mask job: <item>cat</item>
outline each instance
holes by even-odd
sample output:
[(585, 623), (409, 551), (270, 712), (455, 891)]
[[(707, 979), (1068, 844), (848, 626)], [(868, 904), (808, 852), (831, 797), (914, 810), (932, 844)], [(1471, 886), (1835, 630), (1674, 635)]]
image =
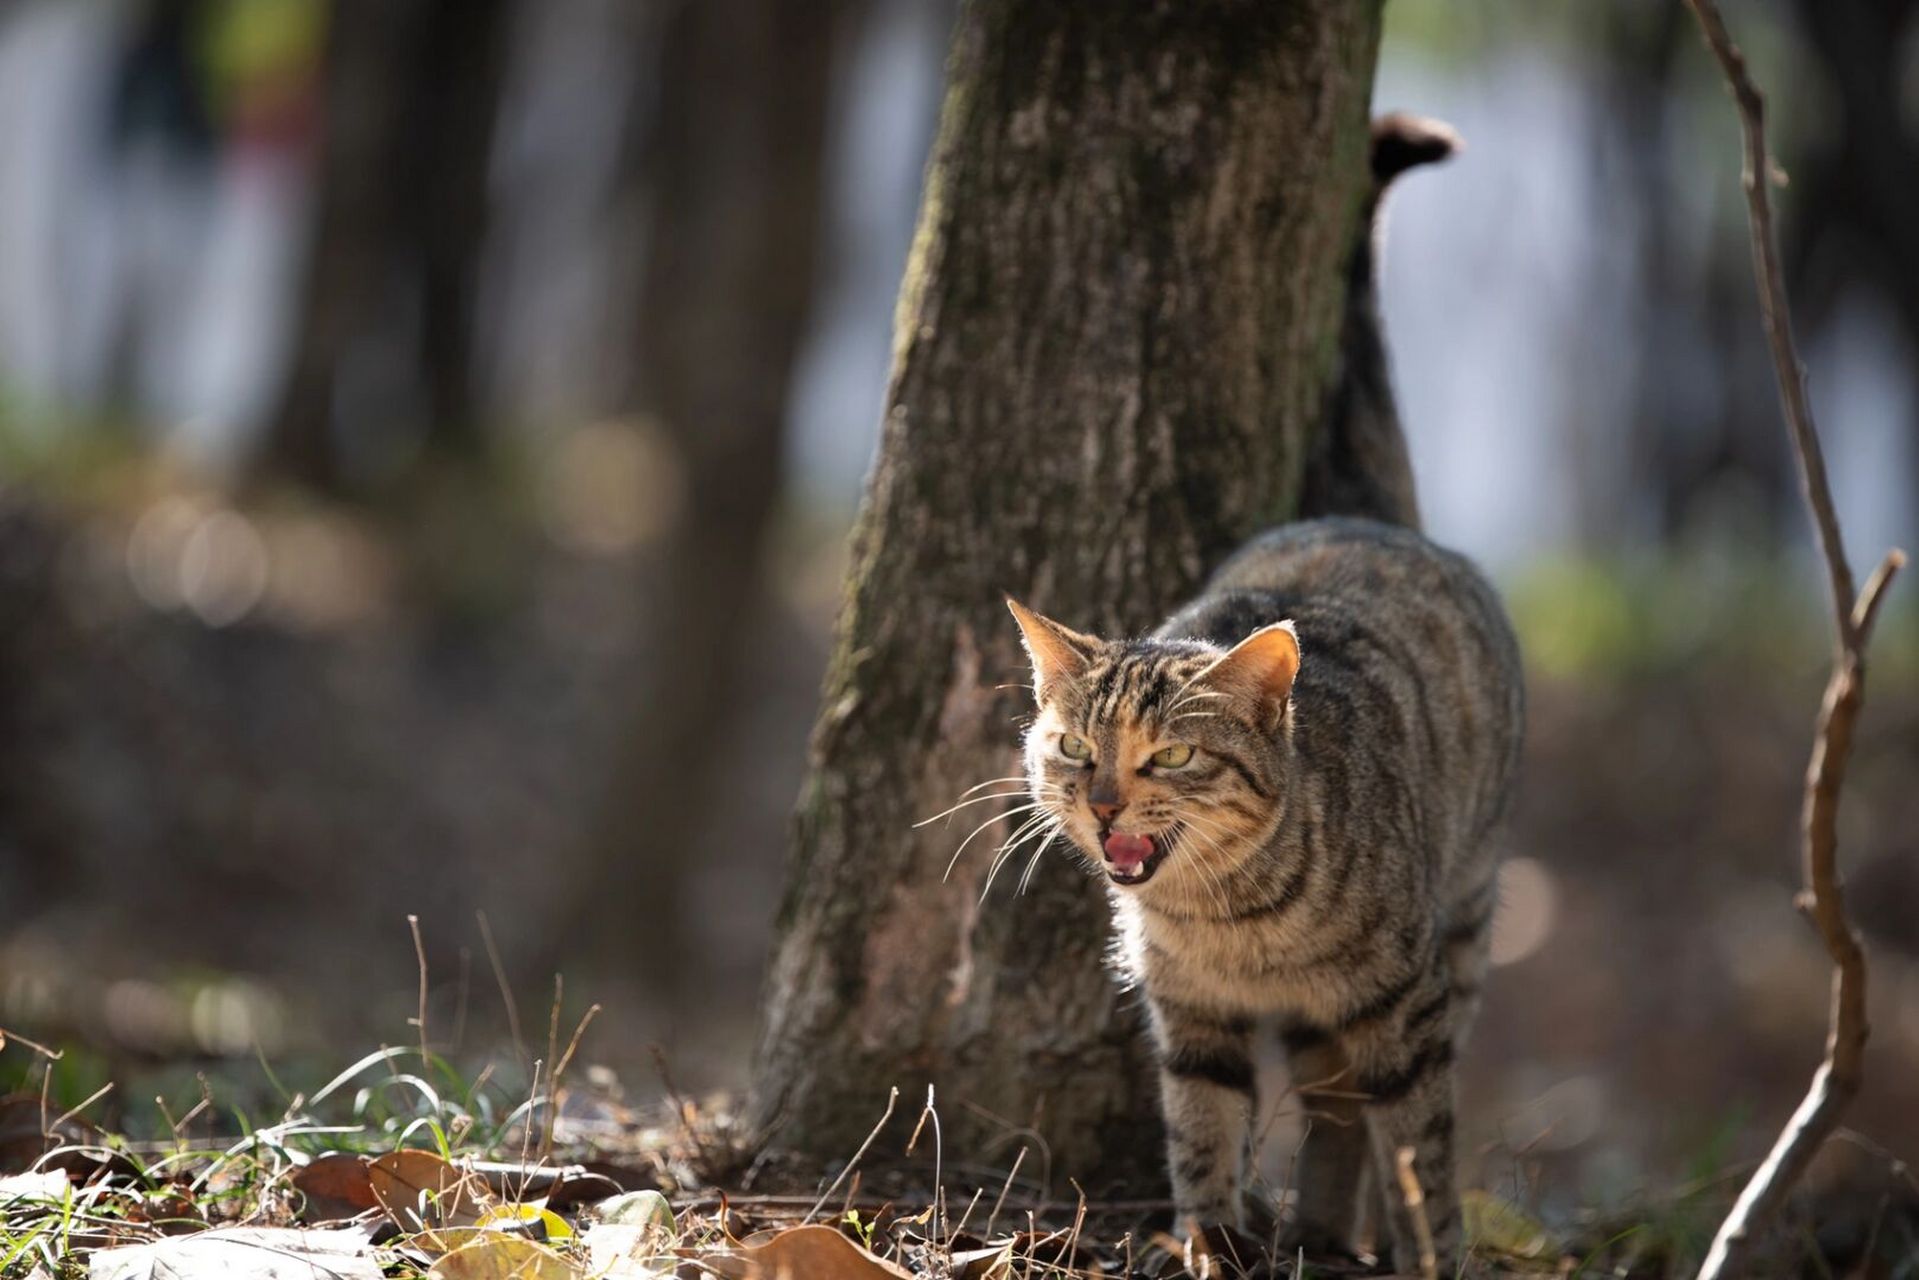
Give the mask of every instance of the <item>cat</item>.
[[(1524, 717), (1518, 645), (1493, 588), (1467, 561), (1419, 534), (1401, 439), (1400, 472), (1375, 470), (1373, 486), (1320, 484), (1376, 518), (1328, 515), (1259, 534), (1221, 566), (1197, 597), (1144, 639), (1106, 640), (1079, 633), (1009, 600), (1031, 661), (1038, 711), (1024, 739), (1025, 773), (1032, 798), (1109, 885), (1121, 968), (1143, 990), (1158, 1051), (1173, 1195), (1182, 1224), (1239, 1226), (1255, 1106), (1253, 1052), (1257, 1024), (1278, 1025), (1294, 1082), (1314, 1112), (1293, 1179), (1298, 1192), (1287, 1243), (1316, 1252), (1354, 1250), (1365, 1199), (1382, 1218), (1396, 1268), (1420, 1268), (1420, 1227), (1398, 1190), (1397, 1153), (1410, 1147), (1438, 1266), (1451, 1267), (1461, 1232), (1454, 1178), (1454, 1060), (1477, 1006), (1496, 891), (1501, 827), (1514, 784)], [(1375, 383), (1329, 406), (1332, 464), (1357, 457), (1350, 434), (1361, 427), (1390, 455), (1398, 433), (1373, 316), (1373, 349), (1354, 352), (1349, 331), (1347, 380)], [(1398, 169), (1380, 163), (1381, 138), (1402, 139), (1406, 125), (1386, 122), (1374, 139), (1380, 191)], [(1362, 292), (1355, 305), (1373, 307), (1369, 246)]]

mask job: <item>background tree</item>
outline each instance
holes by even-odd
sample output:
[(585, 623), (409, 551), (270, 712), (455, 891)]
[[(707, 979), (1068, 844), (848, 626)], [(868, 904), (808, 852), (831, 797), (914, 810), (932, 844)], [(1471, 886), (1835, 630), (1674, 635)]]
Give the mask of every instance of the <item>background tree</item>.
[(824, 154), (834, 65), (847, 47), (860, 7), (851, 0), (799, 7), (781, 0), (681, 0), (640, 32), (656, 49), (659, 80), (637, 96), (630, 176), (646, 211), (640, 278), (638, 347), (630, 400), (670, 450), (681, 484), (673, 519), (647, 565), (653, 579), (640, 588), (660, 605), (650, 612), (634, 705), (589, 836), (589, 875), (578, 877), (570, 929), (552, 963), (580, 948), (641, 984), (653, 1002), (673, 1009), (694, 987), (685, 977), (687, 882), (697, 868), (689, 853), (707, 828), (710, 806), (724, 803), (723, 745), (745, 681), (740, 667), (754, 652), (753, 622), (766, 609), (761, 572), (767, 531), (781, 490), (787, 392), (814, 293), (823, 198)]
[[(286, 384), (260, 456), (263, 470), (325, 490), (362, 488), (415, 445), (428, 455), (470, 456), (480, 442), (472, 372), (476, 304), (489, 207), (487, 183), (509, 31), (516, 8), (509, 0), (342, 0), (330, 14), (315, 219)], [(381, 358), (397, 348), (406, 359)]]
[(755, 1112), (778, 1142), (821, 1158), (850, 1155), (879, 1113), (888, 1086), (939, 1085), (946, 1158), (989, 1158), (1028, 1131), (1041, 1139), (1055, 1174), (1150, 1183), (1163, 1177), (1154, 1092), (1134, 1003), (1118, 997), (1102, 968), (1107, 910), (1098, 887), (1057, 853), (1039, 859), (1028, 893), (1014, 897), (1015, 865), (980, 905), (988, 861), (982, 849), (941, 875), (968, 823), (913, 828), (975, 783), (1012, 774), (1026, 672), (1001, 594), (1009, 591), (1072, 625), (1106, 633), (1139, 631), (1194, 589), (1214, 562), (1253, 531), (1290, 515), (1336, 359), (1349, 256), (1367, 198), (1367, 117), (1381, 10), (1372, 0), (1210, 5), (974, 0), (958, 24), (940, 133), (901, 299), (881, 452), (855, 536), (852, 573), (812, 750), (767, 995)]

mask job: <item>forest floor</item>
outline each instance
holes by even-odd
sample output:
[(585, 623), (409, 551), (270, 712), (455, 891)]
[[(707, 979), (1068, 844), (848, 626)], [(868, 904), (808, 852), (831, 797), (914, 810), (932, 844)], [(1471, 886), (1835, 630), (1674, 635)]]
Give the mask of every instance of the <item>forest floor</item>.
[[(62, 1110), (47, 1087), (0, 1098), (0, 1276), (34, 1280), (231, 1277), (433, 1277), (437, 1280), (547, 1280), (789, 1277), (793, 1280), (1260, 1277), (1380, 1274), (1372, 1260), (1286, 1256), (1271, 1238), (1212, 1233), (1190, 1242), (1174, 1238), (1169, 1203), (1150, 1200), (1098, 1200), (1049, 1190), (1016, 1158), (1005, 1171), (943, 1166), (931, 1099), (903, 1153), (870, 1144), (824, 1172), (754, 1148), (724, 1108), (678, 1099), (641, 1112), (628, 1108), (603, 1080), (565, 1081), (578, 1036), (561, 1052), (555, 1027), (553, 1091), (535, 1062), (524, 1091), (500, 1082), (521, 1069), (511, 1063), (467, 1078), (429, 1048), (386, 1048), (363, 1058), (309, 1095), (291, 1094), (273, 1121), (257, 1125), (206, 1087), (190, 1107), (156, 1141), (102, 1131), (85, 1118), (107, 1089)], [(1458, 1274), (1665, 1277), (1689, 1274), (1744, 1171), (1730, 1170), (1665, 1197), (1549, 1226), (1518, 1205), (1481, 1190), (1465, 1195), (1469, 1255)], [(1772, 1253), (1780, 1274), (1901, 1277), (1919, 1270), (1913, 1203), (1865, 1205), (1869, 1236), (1833, 1257), (1832, 1242), (1810, 1227), (1832, 1211), (1800, 1203)]]
[[(0, 1275), (613, 1275), (731, 1275), (788, 1264), (797, 1277), (1218, 1274), (1231, 1260), (1171, 1242), (1167, 1205), (1081, 1199), (1024, 1168), (940, 1166), (936, 1143), (877, 1142), (852, 1172), (751, 1161), (722, 1101), (637, 1109), (583, 1065), (553, 1089), (525, 1055), (384, 1050), (325, 1083), (340, 1063), (414, 1012), (413, 955), (396, 904), (433, 903), (427, 950), (453, 951), (460, 922), (491, 908), (510, 971), (568, 925), (550, 890), (579, 876), (577, 820), (625, 705), (619, 655), (634, 646), (633, 565), (548, 555), (527, 591), (459, 630), (422, 624), (397, 605), (350, 625), (261, 616), (219, 629), (139, 597), (135, 533), (170, 496), (76, 527), (23, 517), (0, 580), (13, 582), (0, 814), (0, 865), (0, 1024), (91, 1049), (48, 1064), (16, 1038), (1, 1056), (0, 1141)], [(1461, 1080), (1473, 1273), (1679, 1276), (1695, 1268), (1727, 1203), (1817, 1062), (1830, 970), (1793, 908), (1795, 824), (1810, 724), (1825, 663), (1799, 581), (1764, 563), (1737, 573), (1664, 564), (1541, 569), (1509, 591), (1532, 667), (1532, 724), (1499, 968)], [(726, 774), (751, 780), (704, 842), (685, 911), (702, 925), (682, 966), (707, 1064), (592, 980), (610, 1010), (593, 1031), (599, 1059), (630, 1063), (663, 1041), (688, 1084), (738, 1084), (778, 885), (777, 860), (822, 664), (831, 591), (785, 618)], [(1919, 617), (1887, 617), (1845, 811), (1845, 866), (1872, 960), (1874, 1055), (1850, 1121), (1896, 1152), (1919, 1145), (1919, 869), (1910, 851), (1919, 820)], [(1853, 1135), (1814, 1174), (1773, 1259), (1788, 1274), (1919, 1277), (1919, 1185), (1899, 1160)], [(433, 990), (434, 1029), (467, 1023), (467, 949)], [(1254, 1270), (1292, 1272), (1267, 1241), (1240, 1242)], [(261, 522), (268, 543), (314, 528)], [(322, 521), (336, 550), (366, 539)]]

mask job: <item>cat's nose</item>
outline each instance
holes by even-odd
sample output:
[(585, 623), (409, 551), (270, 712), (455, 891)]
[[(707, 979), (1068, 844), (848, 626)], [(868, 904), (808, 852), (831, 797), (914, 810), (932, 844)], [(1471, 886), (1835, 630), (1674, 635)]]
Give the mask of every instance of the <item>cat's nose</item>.
[(1106, 797), (1096, 796), (1089, 799), (1089, 807), (1097, 819), (1103, 824), (1110, 824), (1124, 808), (1124, 804), (1115, 797)]

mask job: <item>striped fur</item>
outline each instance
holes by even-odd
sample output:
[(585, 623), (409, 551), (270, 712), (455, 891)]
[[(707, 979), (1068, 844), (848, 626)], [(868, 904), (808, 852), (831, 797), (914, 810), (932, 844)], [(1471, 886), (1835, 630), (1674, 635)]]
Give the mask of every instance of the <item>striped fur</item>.
[[(1015, 607), (1033, 659), (1041, 706), (1025, 741), (1028, 782), (1081, 854), (1109, 876), (1122, 964), (1146, 994), (1158, 1045), (1172, 1178), (1182, 1219), (1238, 1224), (1254, 1114), (1254, 1036), (1263, 1023), (1280, 1029), (1296, 1082), (1317, 1115), (1299, 1164), (1296, 1236), (1312, 1248), (1353, 1241), (1366, 1171), (1388, 1169), (1396, 1149), (1411, 1145), (1441, 1254), (1457, 1250), (1459, 1227), (1453, 1180), (1453, 1064), (1478, 1000), (1498, 863), (1497, 834), (1513, 784), (1523, 719), (1517, 645), (1493, 590), (1467, 562), (1401, 527), (1335, 517), (1262, 534), (1234, 556), (1197, 598), (1144, 640), (1101, 642)], [(1400, 1270), (1414, 1267), (1409, 1221), (1388, 1203), (1388, 1235)], [(1134, 870), (1107, 855), (1149, 839), (1155, 859)], [(1154, 754), (1184, 744), (1194, 751), (1183, 767), (1161, 767)]]

